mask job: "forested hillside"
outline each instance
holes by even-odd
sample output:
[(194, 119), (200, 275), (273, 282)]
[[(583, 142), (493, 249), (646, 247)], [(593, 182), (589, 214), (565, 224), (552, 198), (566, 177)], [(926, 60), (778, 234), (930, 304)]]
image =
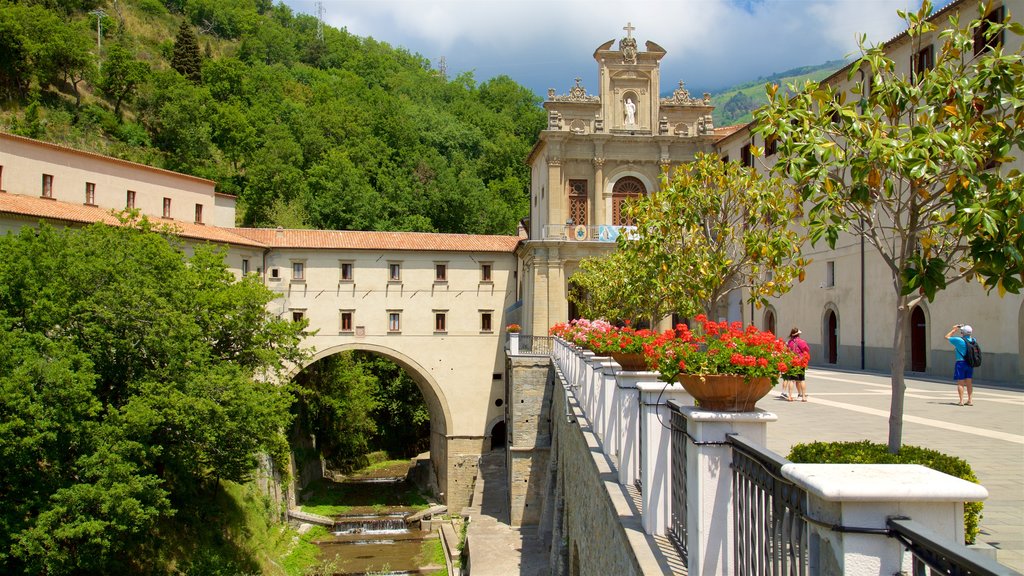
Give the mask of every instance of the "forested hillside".
[(801, 84), (808, 79), (819, 81), (829, 76), (844, 66), (847, 62), (840, 60), (833, 60), (820, 65), (799, 67), (765, 77), (730, 88), (712, 96), (712, 102), (716, 107), (713, 113), (715, 126), (726, 126), (749, 123), (752, 119), (752, 112), (767, 103), (765, 85), (769, 83), (777, 84), (784, 88), (790, 84)]
[(537, 96), (505, 76), (478, 83), (469, 74), (445, 79), (419, 55), (327, 26), (319, 39), (317, 20), (266, 0), (0, 0), (0, 130), (214, 179), (220, 192), (238, 195), (240, 225), (508, 234), (528, 212), (529, 169), (523, 162), (545, 121)]

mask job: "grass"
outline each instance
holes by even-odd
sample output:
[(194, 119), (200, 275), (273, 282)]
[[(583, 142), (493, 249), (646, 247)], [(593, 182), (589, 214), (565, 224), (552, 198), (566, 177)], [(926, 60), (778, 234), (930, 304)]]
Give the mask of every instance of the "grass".
[[(305, 512), (328, 516), (365, 512), (377, 512), (386, 507), (402, 506), (415, 510), (426, 509), (429, 505), (428, 499), (408, 482), (387, 483), (334, 482), (320, 479), (312, 482), (303, 490), (301, 509)], [(409, 460), (381, 460), (357, 471), (349, 475), (351, 479), (403, 476), (409, 467)]]
[[(311, 567), (317, 566), (319, 562), (319, 547), (313, 542), (317, 539), (327, 536), (330, 532), (323, 526), (314, 526), (304, 534), (299, 536), (292, 549), (281, 561), (281, 566), (288, 576), (302, 576), (309, 573)], [(323, 571), (314, 568), (313, 572)], [(326, 568), (322, 564), (320, 568)]]
[(441, 566), (439, 570), (430, 573), (430, 576), (445, 576), (447, 573), (445, 553), (443, 544), (440, 538), (430, 538), (423, 542), (420, 555), (417, 559), (421, 565)]

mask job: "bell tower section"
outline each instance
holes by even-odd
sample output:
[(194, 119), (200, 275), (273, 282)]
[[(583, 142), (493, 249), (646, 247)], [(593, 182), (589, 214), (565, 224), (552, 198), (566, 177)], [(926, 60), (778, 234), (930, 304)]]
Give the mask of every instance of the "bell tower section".
[(595, 51), (594, 56), (599, 68), (599, 92), (602, 105), (601, 116), (610, 133), (639, 135), (656, 133), (659, 125), (660, 61), (667, 53), (663, 48), (651, 41), (647, 41), (643, 53), (637, 49), (637, 40), (631, 36), (634, 28), (630, 23), (623, 28), (627, 36), (619, 40), (617, 50), (612, 49), (615, 40), (606, 42)]

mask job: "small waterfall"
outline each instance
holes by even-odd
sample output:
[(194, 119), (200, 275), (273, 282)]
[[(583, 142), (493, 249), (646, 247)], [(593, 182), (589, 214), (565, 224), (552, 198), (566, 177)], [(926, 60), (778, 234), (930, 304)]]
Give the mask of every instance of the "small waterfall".
[(396, 515), (376, 516), (342, 517), (336, 519), (332, 532), (336, 535), (355, 534), (392, 534), (407, 533), (409, 530), (402, 514)]

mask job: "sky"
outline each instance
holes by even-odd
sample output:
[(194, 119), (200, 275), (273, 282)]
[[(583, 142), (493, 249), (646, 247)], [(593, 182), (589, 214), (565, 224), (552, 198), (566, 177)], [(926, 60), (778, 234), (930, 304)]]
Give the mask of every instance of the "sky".
[[(443, 56), (449, 78), (469, 70), (478, 83), (503, 73), (543, 97), (551, 87), (558, 94), (567, 94), (578, 75), (590, 95), (597, 92), (597, 64), (592, 57), (596, 48), (607, 41), (625, 38), (627, 22), (633, 26), (640, 50), (649, 39), (668, 51), (662, 62), (662, 92), (670, 92), (682, 79), (693, 95), (755, 80), (799, 66), (812, 65), (856, 55), (860, 34), (873, 44), (887, 41), (905, 29), (897, 10), (918, 10), (921, 0), (396, 0), (323, 0), (326, 24), (362, 37), (368, 36), (427, 58), (436, 69)], [(283, 0), (296, 12), (316, 15), (315, 0)], [(938, 7), (950, 0), (937, 0)]]

